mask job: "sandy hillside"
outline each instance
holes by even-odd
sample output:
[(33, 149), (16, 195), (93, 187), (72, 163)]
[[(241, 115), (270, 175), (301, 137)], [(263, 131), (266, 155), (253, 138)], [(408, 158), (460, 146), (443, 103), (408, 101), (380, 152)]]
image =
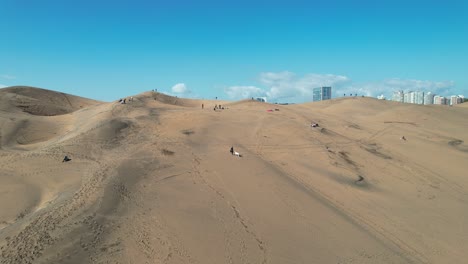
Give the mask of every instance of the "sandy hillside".
[[(15, 87), (0, 90), (0, 263), (329, 263), (463, 263), (468, 257), (468, 144), (468, 108), (412, 105), (366, 98), (349, 98), (295, 105), (275, 105), (251, 101), (227, 102), (182, 99), (152, 92), (142, 93), (126, 104), (100, 102), (42, 89)], [(228, 153), (231, 146), (243, 156), (237, 157)], [(225, 109), (213, 110), (214, 104), (221, 104)], [(61, 162), (66, 154), (72, 161)], [(319, 123), (319, 127), (311, 128), (311, 122)]]

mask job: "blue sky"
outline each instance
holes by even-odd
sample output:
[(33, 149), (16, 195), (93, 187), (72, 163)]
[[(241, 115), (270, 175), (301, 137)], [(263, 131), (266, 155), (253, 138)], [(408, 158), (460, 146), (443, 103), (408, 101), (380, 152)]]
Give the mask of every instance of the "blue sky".
[(0, 87), (15, 85), (29, 85), (101, 100), (108, 101), (154, 89), (183, 97), (196, 98), (215, 98), (236, 100), (253, 96), (267, 96), (270, 101), (287, 102), (300, 102), (311, 101), (312, 87), (332, 85), (334, 96), (352, 93), (374, 96), (384, 94), (388, 96), (396, 89), (432, 91), (442, 95), (461, 94), (468, 95), (468, 1), (400, 1), (346, 1), (342, 0), (312, 1), (291, 0), (287, 1), (210, 1), (206, 0), (194, 1), (134, 1), (0, 0)]

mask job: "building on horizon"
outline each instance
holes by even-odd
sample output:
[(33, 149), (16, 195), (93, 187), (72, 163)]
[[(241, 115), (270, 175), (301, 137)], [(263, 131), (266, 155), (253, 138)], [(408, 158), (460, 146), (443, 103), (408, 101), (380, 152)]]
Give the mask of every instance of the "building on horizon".
[(447, 100), (446, 98), (442, 96), (436, 95), (434, 98), (434, 104), (440, 105), (444, 105), (447, 104)]
[(459, 103), (464, 103), (465, 102), (465, 98), (464, 95), (458, 95), (459, 99)]
[(429, 92), (425, 94), (424, 97), (424, 105), (434, 104), (434, 100), (435, 94), (434, 94), (430, 92)]
[(331, 99), (331, 87), (326, 87), (325, 86), (321, 87), (313, 88), (313, 101), (318, 101), (327, 100)]
[(464, 96), (462, 95), (454, 95), (450, 96), (450, 105), (454, 105), (459, 104), (464, 102)]
[(453, 95), (449, 97), (449, 103), (447, 103), (451, 105), (455, 105), (457, 104), (457, 100), (458, 96), (454, 95)]
[(404, 101), (404, 94), (403, 90), (397, 90), (399, 91), (394, 91), (393, 93), (392, 100), (394, 101), (403, 103)]
[(424, 92), (422, 91), (415, 91), (414, 93), (414, 97), (412, 103), (415, 104), (424, 104)]
[(382, 100), (386, 100), (386, 99), (385, 95), (381, 94), (380, 96), (377, 96), (377, 99)]
[(413, 95), (413, 91), (408, 91), (410, 92), (404, 93), (403, 100), (404, 103), (411, 103), (411, 99)]
[(408, 91), (406, 92), (402, 90), (398, 90), (393, 92), (392, 100), (398, 102), (429, 105), (431, 104), (446, 105), (454, 105), (459, 104), (464, 102), (465, 100), (463, 95), (453, 95), (449, 97), (440, 96), (435, 94), (431, 92), (417, 91)]

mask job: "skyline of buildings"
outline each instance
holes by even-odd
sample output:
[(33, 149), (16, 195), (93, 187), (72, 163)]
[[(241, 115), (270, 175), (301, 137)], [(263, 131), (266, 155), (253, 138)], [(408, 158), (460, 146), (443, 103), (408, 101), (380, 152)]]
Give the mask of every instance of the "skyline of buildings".
[[(447, 97), (435, 94), (431, 91), (427, 92), (419, 90), (413, 91), (397, 90), (394, 91), (391, 99), (389, 100), (403, 103), (407, 103), (425, 105), (435, 104), (440, 105), (454, 105), (463, 103), (467, 100), (464, 95), (452, 95)], [(313, 90), (313, 95), (312, 102), (315, 102), (332, 99), (332, 86), (322, 86), (311, 89)], [(255, 97), (255, 100), (263, 102), (267, 102), (267, 97)], [(382, 94), (383, 95), (376, 96), (377, 99), (382, 100), (387, 100), (386, 96)], [(357, 96), (357, 93), (353, 94), (352, 93), (348, 96)], [(343, 97), (347, 96), (346, 92)]]
[[(417, 91), (408, 91), (406, 92), (402, 90), (398, 90), (393, 92), (392, 101), (404, 103), (421, 104), (427, 105), (431, 104), (448, 105), (454, 105), (458, 104), (463, 103), (465, 98), (464, 95), (453, 95), (449, 97), (440, 96), (435, 94), (431, 92)], [(385, 99), (381, 98), (377, 97), (380, 99)]]

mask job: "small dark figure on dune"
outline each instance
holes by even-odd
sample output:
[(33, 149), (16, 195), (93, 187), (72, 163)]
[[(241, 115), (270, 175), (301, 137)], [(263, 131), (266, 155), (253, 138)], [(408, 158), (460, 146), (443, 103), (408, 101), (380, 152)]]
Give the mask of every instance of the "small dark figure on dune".
[(67, 156), (65, 156), (62, 162), (67, 162), (72, 160)]
[(231, 147), (230, 152), (233, 156), (234, 155), (234, 151), (233, 147)]

